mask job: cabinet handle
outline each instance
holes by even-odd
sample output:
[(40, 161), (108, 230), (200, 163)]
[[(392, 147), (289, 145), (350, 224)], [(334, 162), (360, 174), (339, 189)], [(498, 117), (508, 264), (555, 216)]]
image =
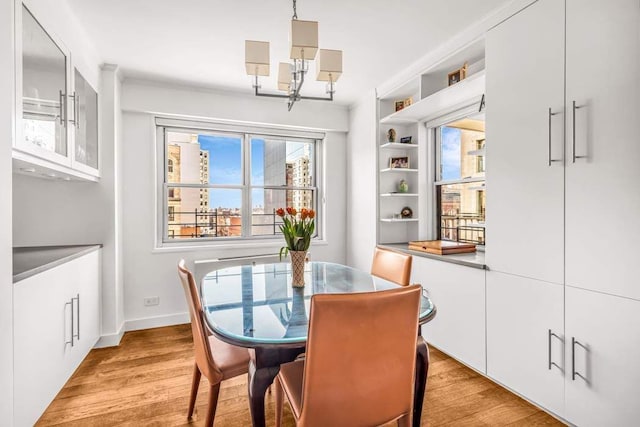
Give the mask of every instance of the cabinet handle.
[(73, 95), (71, 95), (74, 104), (73, 111), (73, 120), (68, 120), (75, 125), (74, 126), (74, 127), (79, 128), (79, 106), (78, 102), (79, 98), (76, 92), (74, 91)]
[(575, 99), (572, 103), (572, 163), (576, 163), (576, 159), (582, 158), (586, 158), (588, 156), (577, 156), (576, 153), (576, 110), (585, 107), (583, 106), (577, 106)]
[(553, 113), (551, 108), (549, 108), (548, 111), (548, 166), (551, 166), (552, 162), (562, 162), (562, 159), (552, 159), (551, 157), (552, 141), (552, 117), (560, 113)]
[(576, 371), (575, 368), (575, 348), (576, 344), (583, 348), (586, 351), (588, 351), (588, 348), (573, 337), (572, 338), (572, 343), (571, 347), (572, 355), (572, 380), (576, 381), (575, 380), (576, 376), (581, 378), (586, 382), (588, 383), (588, 379), (584, 376)]
[(77, 316), (76, 320), (77, 324), (77, 333), (75, 337), (79, 342), (80, 338), (80, 301), (79, 292), (76, 297), (71, 300), (75, 299), (77, 303), (76, 308), (77, 312)]
[(548, 369), (551, 370), (553, 365), (554, 366), (555, 366), (562, 371), (562, 367), (552, 361), (552, 337), (556, 337), (557, 338), (562, 342), (562, 338), (558, 335), (554, 333), (553, 333), (551, 329), (548, 329)]
[(70, 344), (73, 348), (74, 344), (74, 329), (73, 331), (74, 325), (74, 318), (73, 301), (73, 297), (70, 301), (65, 303), (65, 313), (66, 311), (66, 306), (69, 305), (71, 306), (71, 328), (70, 341), (65, 341), (65, 345)]
[(60, 89), (59, 92), (59, 105), (60, 113), (59, 118), (60, 116), (60, 123), (61, 125), (65, 125), (66, 108), (66, 97)]

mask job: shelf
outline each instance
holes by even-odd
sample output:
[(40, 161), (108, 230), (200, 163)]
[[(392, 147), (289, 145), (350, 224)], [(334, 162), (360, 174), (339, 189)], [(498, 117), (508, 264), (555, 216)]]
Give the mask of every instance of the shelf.
[(384, 193), (379, 195), (381, 196), (379, 197), (416, 197), (419, 195), (416, 193)]
[(400, 168), (387, 168), (379, 170), (381, 173), (394, 172), (405, 172), (414, 173), (418, 172), (418, 169)]
[(395, 112), (379, 120), (381, 124), (400, 124), (415, 123), (441, 113), (443, 111), (452, 109), (457, 106), (462, 107), (474, 98), (478, 98), (478, 102), (485, 91), (485, 71), (482, 70), (453, 85), (436, 92), (431, 95), (416, 102), (412, 105), (397, 112)]
[(418, 148), (418, 144), (410, 143), (393, 143), (390, 142), (380, 145), (381, 150), (382, 149), (411, 149)]
[(417, 222), (420, 220), (416, 218), (393, 219), (395, 218), (384, 218), (379, 220), (381, 221), (379, 222), (394, 223), (398, 223), (413, 222)]

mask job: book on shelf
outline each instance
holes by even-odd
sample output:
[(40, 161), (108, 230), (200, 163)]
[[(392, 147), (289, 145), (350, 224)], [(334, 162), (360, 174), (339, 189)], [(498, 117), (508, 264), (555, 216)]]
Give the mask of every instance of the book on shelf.
[(464, 253), (472, 253), (476, 251), (476, 245), (474, 244), (440, 240), (433, 240), (429, 241), (410, 241), (408, 245), (408, 249), (441, 255)]

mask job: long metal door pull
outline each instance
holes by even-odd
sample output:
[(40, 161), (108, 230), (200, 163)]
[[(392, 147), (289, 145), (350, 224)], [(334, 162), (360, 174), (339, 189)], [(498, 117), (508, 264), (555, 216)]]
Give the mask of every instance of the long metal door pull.
[(553, 365), (554, 366), (555, 366), (562, 371), (562, 367), (552, 361), (552, 337), (556, 337), (557, 338), (562, 342), (562, 338), (558, 335), (554, 333), (553, 333), (551, 329), (548, 329), (548, 369), (551, 370)]
[(549, 108), (548, 111), (548, 166), (551, 166), (552, 162), (562, 162), (562, 159), (552, 159), (552, 153), (551, 155), (552, 147), (552, 117), (561, 113), (553, 113), (551, 108)]
[(575, 337), (572, 337), (572, 342), (571, 346), (572, 358), (571, 357), (572, 363), (572, 380), (575, 381), (576, 376), (582, 378), (585, 382), (589, 382), (587, 378), (581, 374), (576, 371), (575, 366), (575, 348), (576, 344), (583, 348), (586, 352), (589, 349), (584, 345), (575, 339)]
[(576, 110), (585, 107), (583, 106), (577, 106), (575, 99), (572, 103), (572, 163), (576, 163), (576, 159), (587, 158), (587, 156), (577, 156), (576, 153)]

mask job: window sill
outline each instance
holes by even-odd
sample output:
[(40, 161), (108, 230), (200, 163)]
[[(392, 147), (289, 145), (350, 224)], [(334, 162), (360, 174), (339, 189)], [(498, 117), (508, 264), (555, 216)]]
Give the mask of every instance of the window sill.
[[(167, 244), (164, 246), (157, 246), (152, 249), (152, 253), (194, 252), (199, 251), (211, 251), (231, 249), (267, 248), (272, 249), (277, 253), (284, 244), (284, 239), (276, 241), (270, 241), (252, 240), (214, 243), (212, 242), (194, 243), (186, 245), (177, 244)], [(315, 246), (324, 246), (328, 245), (327, 240), (317, 240), (312, 240), (310, 250)]]

